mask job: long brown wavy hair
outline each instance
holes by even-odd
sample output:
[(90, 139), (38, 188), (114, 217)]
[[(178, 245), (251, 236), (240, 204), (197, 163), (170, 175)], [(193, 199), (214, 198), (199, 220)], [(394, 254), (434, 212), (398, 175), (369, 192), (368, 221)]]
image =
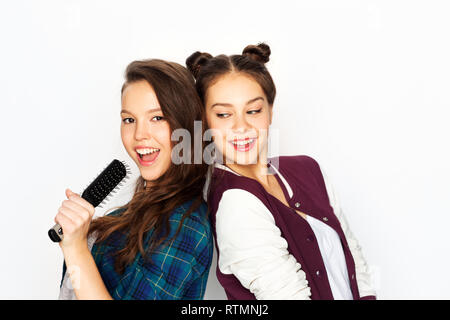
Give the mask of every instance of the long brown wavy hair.
[[(181, 128), (188, 130), (191, 138), (190, 163), (171, 164), (168, 170), (146, 188), (143, 177), (139, 176), (132, 198), (127, 204), (113, 209), (126, 209), (119, 215), (106, 215), (93, 220), (90, 226), (89, 233), (97, 232), (96, 244), (105, 241), (116, 231), (126, 235), (126, 245), (115, 253), (115, 269), (119, 274), (123, 273), (127, 265), (131, 263), (139, 251), (145, 258), (156, 247), (165, 241), (170, 233), (169, 218), (171, 212), (185, 202), (193, 200), (191, 207), (183, 216), (175, 236), (179, 231), (185, 218), (202, 204), (202, 191), (205, 181), (205, 176), (208, 168), (206, 163), (195, 164), (193, 148), (195, 139), (200, 139), (202, 148), (204, 148), (203, 135), (204, 128), (199, 132), (194, 132), (194, 120), (205, 122), (205, 118), (201, 101), (196, 91), (194, 78), (186, 68), (176, 63), (155, 59), (135, 61), (129, 64), (125, 72), (125, 80), (121, 92), (130, 84), (142, 80), (147, 81), (154, 90), (160, 105), (163, 114), (169, 123), (171, 131)], [(144, 247), (144, 240), (147, 232), (154, 229), (146, 251)]]

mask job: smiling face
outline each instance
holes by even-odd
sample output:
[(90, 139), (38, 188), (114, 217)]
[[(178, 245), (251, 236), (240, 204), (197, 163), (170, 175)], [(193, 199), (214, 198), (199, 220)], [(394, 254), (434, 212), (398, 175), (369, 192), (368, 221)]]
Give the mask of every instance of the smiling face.
[(171, 163), (171, 130), (168, 122), (164, 117), (159, 102), (153, 89), (148, 82), (144, 80), (140, 80), (126, 85), (122, 94), (121, 127), (121, 136), (123, 144), (127, 152), (136, 163), (143, 178), (147, 181), (156, 180), (166, 172)]
[(269, 104), (262, 88), (253, 78), (243, 73), (228, 73), (222, 77), (206, 90), (205, 103), (207, 120), (209, 128), (213, 131), (215, 145), (217, 149), (224, 157), (225, 164), (248, 165), (266, 161), (267, 155), (267, 134), (272, 118), (272, 108)]

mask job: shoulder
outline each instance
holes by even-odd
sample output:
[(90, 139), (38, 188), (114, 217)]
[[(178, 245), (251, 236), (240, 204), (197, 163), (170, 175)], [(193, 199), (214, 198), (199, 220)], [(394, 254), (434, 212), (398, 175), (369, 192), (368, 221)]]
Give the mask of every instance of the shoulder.
[(251, 225), (255, 226), (259, 223), (267, 223), (274, 224), (275, 222), (274, 218), (268, 207), (256, 196), (252, 193), (248, 191), (240, 189), (228, 189), (223, 193), (217, 209), (215, 223), (218, 233), (221, 230), (228, 230), (233, 234), (238, 229), (247, 225)]
[(242, 189), (238, 188), (231, 188), (233, 189), (228, 189), (223, 192), (219, 205), (220, 211), (230, 211), (230, 210), (239, 214), (245, 211), (251, 210), (252, 211), (257, 211), (267, 210), (265, 204), (253, 193), (247, 190)]
[(192, 265), (208, 265), (212, 259), (213, 249), (213, 237), (208, 215), (207, 205), (202, 201), (199, 207), (195, 208), (190, 214), (186, 215), (194, 202), (192, 201), (187, 201), (175, 209), (169, 217), (169, 233), (166, 240), (162, 243), (159, 250), (165, 254), (169, 254), (185, 261)]
[(203, 200), (198, 207), (192, 210), (192, 212), (183, 219), (185, 215), (191, 208), (194, 202), (193, 200), (189, 200), (178, 207), (172, 212), (169, 218), (169, 221), (171, 229), (180, 227), (180, 223), (182, 223), (181, 227), (180, 232), (189, 233), (192, 229), (196, 233), (202, 236), (209, 238), (211, 235), (210, 225), (208, 217), (208, 209), (206, 204)]
[[(231, 199), (235, 196), (238, 198), (252, 196), (256, 198), (263, 198), (266, 192), (262, 186), (256, 181), (250, 178), (243, 176), (218, 168), (214, 168), (212, 181), (211, 184), (212, 185), (208, 195), (208, 203), (213, 213), (223, 198), (224, 193), (227, 193), (226, 199)], [(234, 190), (230, 192), (226, 192), (229, 190)]]
[(114, 210), (111, 212), (106, 214), (106, 216), (119, 216), (128, 209), (126, 207), (124, 208), (119, 208), (115, 210)]
[(293, 183), (297, 183), (317, 185), (322, 185), (324, 178), (323, 171), (318, 161), (314, 158), (308, 155), (295, 155), (291, 156), (281, 156), (277, 158), (271, 158), (270, 162), (285, 175), (293, 178)]
[(194, 209), (189, 215), (185, 215), (191, 207), (193, 201), (188, 201), (175, 209), (169, 217), (169, 233), (167, 237), (151, 254), (151, 259), (152, 263), (143, 262), (143, 266), (150, 269), (156, 266), (161, 270), (170, 273), (175, 272), (175, 269), (180, 269), (176, 272), (188, 272), (192, 268), (199, 275), (203, 273), (210, 266), (213, 254), (213, 238), (211, 229), (207, 214), (207, 207), (203, 200), (198, 208)]
[(327, 171), (317, 160), (310, 156), (306, 155), (299, 155), (295, 156), (285, 156), (279, 157), (279, 167), (290, 175), (297, 178), (297, 180), (302, 179), (304, 186), (308, 181), (309, 190), (317, 190), (316, 194), (327, 198), (333, 208), (339, 205), (333, 186), (328, 176)]
[(279, 161), (279, 165), (286, 168), (291, 168), (295, 169), (304, 168), (317, 168), (320, 166), (319, 165), (316, 159), (315, 160), (312, 156), (306, 155), (291, 155), (287, 156), (281, 156), (273, 158), (270, 158), (270, 162), (272, 163), (276, 161)]

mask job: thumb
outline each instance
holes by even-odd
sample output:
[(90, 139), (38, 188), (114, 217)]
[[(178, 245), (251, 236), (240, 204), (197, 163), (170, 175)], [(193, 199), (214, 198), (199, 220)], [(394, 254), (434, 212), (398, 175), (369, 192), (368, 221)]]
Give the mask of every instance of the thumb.
[(67, 197), (68, 199), (71, 195), (75, 195), (77, 193), (72, 192), (68, 187), (65, 191)]

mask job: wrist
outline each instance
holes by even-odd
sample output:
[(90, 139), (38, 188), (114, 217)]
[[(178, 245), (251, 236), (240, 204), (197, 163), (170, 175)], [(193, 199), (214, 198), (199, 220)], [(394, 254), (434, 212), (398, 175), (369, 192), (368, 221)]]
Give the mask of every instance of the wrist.
[(61, 243), (61, 248), (65, 257), (80, 256), (90, 252), (87, 243), (87, 241), (82, 241), (74, 243), (73, 243), (69, 245), (64, 245), (66, 244)]

